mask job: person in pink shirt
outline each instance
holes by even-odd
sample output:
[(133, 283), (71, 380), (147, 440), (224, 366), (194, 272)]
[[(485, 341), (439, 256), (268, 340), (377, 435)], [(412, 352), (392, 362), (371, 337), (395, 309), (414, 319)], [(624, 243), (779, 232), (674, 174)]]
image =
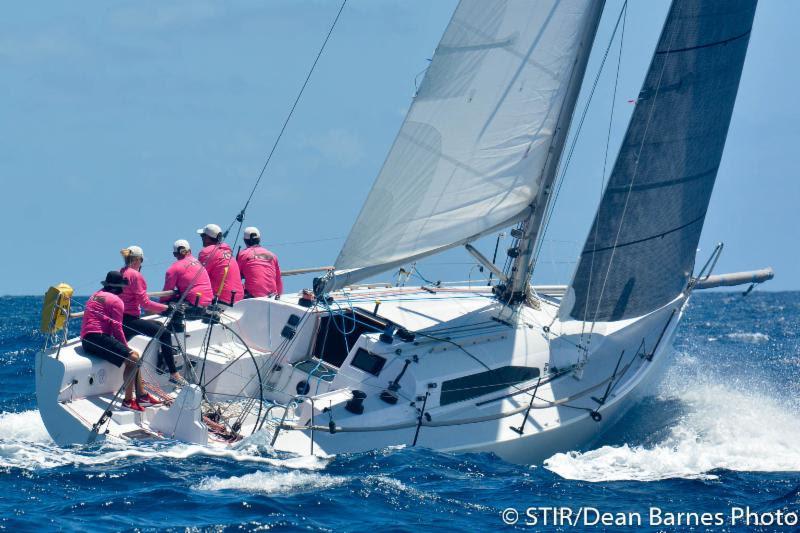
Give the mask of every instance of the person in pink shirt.
[[(168, 269), (165, 275), (164, 291), (173, 291), (177, 294), (161, 297), (160, 302), (176, 301), (186, 293), (185, 303), (198, 308), (204, 308), (212, 303), (213, 297), (213, 292), (208, 274), (197, 259), (192, 255), (189, 241), (180, 239), (173, 243), (173, 255), (176, 260)], [(192, 313), (198, 315), (201, 313)]]
[[(142, 379), (137, 364), (141, 354), (129, 347), (123, 331), (123, 318), (124, 304), (120, 296), (128, 283), (118, 271), (110, 271), (102, 283), (103, 288), (92, 295), (87, 302), (83, 315), (80, 336), (83, 348), (87, 353), (101, 358), (119, 367), (125, 365), (123, 378), (126, 385), (123, 406), (136, 411), (143, 411), (145, 406), (161, 403), (144, 390)], [(135, 389), (138, 397), (132, 397)]]
[(219, 302), (230, 306), (244, 298), (244, 291), (241, 281), (241, 276), (237, 262), (233, 258), (232, 250), (227, 243), (222, 242), (223, 236), (221, 228), (215, 224), (209, 224), (196, 231), (201, 237), (204, 247), (200, 252), (198, 256), (200, 262), (205, 268), (208, 273), (213, 291)]
[(279, 298), (283, 291), (282, 277), (278, 260), (274, 253), (260, 246), (260, 231), (255, 227), (249, 227), (244, 229), (244, 242), (247, 248), (238, 254), (237, 261), (244, 283), (245, 298), (255, 297), (272, 296)]
[(158, 366), (162, 368), (166, 367), (170, 374), (170, 382), (182, 385), (186, 383), (176, 367), (172, 343), (171, 332), (168, 328), (162, 326), (161, 322), (141, 318), (142, 312), (153, 313), (162, 313), (168, 310), (168, 306), (151, 300), (147, 293), (147, 284), (141, 272), (144, 256), (142, 248), (138, 246), (130, 246), (121, 251), (125, 265), (120, 271), (127, 283), (120, 296), (124, 304), (123, 329), (126, 339), (130, 339), (137, 335), (143, 335), (153, 338), (157, 337), (160, 344), (160, 353)]

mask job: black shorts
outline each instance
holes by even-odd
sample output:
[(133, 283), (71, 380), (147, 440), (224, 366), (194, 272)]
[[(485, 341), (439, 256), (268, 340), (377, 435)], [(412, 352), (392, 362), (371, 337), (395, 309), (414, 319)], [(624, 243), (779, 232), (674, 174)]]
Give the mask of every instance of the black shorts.
[(82, 340), (82, 346), (85, 351), (90, 354), (101, 358), (119, 367), (128, 359), (131, 351), (126, 345), (112, 336), (98, 333), (88, 333)]

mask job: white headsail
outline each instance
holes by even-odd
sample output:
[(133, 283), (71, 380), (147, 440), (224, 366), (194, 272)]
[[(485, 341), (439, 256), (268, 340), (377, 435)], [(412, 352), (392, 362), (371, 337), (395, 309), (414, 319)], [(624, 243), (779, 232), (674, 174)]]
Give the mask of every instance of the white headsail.
[(336, 275), (324, 289), (331, 290), (355, 282), (411, 261), (470, 241), (526, 217), (537, 194), (556, 131), (573, 112), (574, 97), (568, 98), (575, 77), (582, 76), (604, 2), (592, 0), (533, 1), (525, 0), (462, 0), (452, 17), (394, 143), (366, 201), (336, 261)]

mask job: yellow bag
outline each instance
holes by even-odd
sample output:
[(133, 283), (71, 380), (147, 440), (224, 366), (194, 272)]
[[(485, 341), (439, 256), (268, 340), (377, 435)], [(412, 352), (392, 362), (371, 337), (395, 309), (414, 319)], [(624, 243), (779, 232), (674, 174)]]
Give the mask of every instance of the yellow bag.
[(50, 287), (45, 295), (41, 318), (40, 331), (46, 334), (54, 334), (63, 329), (69, 318), (71, 299), (73, 292), (73, 288), (69, 285), (65, 283), (61, 283), (55, 286)]

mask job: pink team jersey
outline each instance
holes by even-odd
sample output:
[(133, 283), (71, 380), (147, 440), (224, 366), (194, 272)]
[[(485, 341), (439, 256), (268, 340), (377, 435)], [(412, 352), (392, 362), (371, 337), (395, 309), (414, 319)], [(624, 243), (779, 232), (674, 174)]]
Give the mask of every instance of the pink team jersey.
[(110, 335), (127, 346), (127, 342), (123, 333), (122, 326), (124, 303), (119, 296), (101, 289), (92, 295), (86, 304), (82, 321), (80, 336), (82, 338), (91, 333)]
[(147, 294), (147, 284), (142, 274), (138, 271), (129, 267), (125, 267), (120, 270), (124, 279), (128, 280), (128, 286), (124, 288), (120, 297), (124, 304), (124, 314), (136, 317), (141, 316), (143, 310), (152, 313), (160, 313), (166, 310), (167, 306), (151, 300)]
[[(199, 262), (204, 265), (209, 277), (214, 294), (219, 294), (219, 301), (228, 305), (235, 290), (235, 302), (242, 300), (244, 293), (241, 281), (241, 276), (237, 262), (232, 259), (232, 250), (226, 242), (218, 245), (210, 245), (203, 248), (199, 254)], [(218, 290), (222, 284), (222, 291)]]
[(283, 294), (283, 287), (280, 268), (277, 257), (271, 252), (260, 246), (251, 246), (240, 252), (237, 258), (238, 265), (244, 280), (244, 287), (249, 296), (258, 297)]
[[(177, 290), (181, 296), (188, 291), (185, 301), (190, 304), (204, 307), (210, 304), (213, 298), (213, 293), (208, 274), (196, 258), (191, 255), (187, 255), (173, 263), (166, 272), (164, 290), (168, 291)], [(165, 302), (179, 297), (171, 296), (162, 297), (160, 301)]]

